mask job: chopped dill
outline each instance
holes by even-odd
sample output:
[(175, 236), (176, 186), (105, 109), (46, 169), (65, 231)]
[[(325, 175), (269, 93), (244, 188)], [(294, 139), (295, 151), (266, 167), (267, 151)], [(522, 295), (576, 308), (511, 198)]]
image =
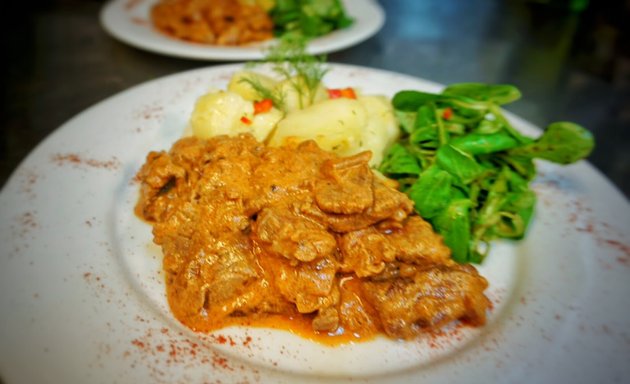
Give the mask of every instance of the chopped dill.
[[(277, 43), (271, 46), (262, 60), (249, 62), (246, 67), (252, 67), (263, 64), (269, 64), (274, 72), (283, 80), (287, 80), (299, 96), (299, 100), (308, 99), (312, 103), (320, 84), (328, 69), (325, 65), (327, 56), (323, 55), (316, 56), (307, 53), (308, 38), (290, 33), (280, 38)], [(244, 78), (240, 81), (248, 82), (263, 99), (271, 99), (275, 106), (286, 113), (285, 95), (275, 89), (268, 88), (255, 78)]]

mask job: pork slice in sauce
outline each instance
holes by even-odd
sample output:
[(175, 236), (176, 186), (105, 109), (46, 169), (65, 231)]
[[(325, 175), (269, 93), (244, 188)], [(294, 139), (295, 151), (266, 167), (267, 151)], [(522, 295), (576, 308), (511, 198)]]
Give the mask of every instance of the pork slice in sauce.
[(453, 263), (449, 265), (436, 264), (421, 266), (402, 266), (406, 274), (384, 279), (367, 279), (362, 282), (363, 293), (371, 305), (375, 308), (385, 333), (394, 338), (409, 339), (429, 330), (435, 329), (456, 320), (463, 320), (471, 324), (477, 325), (485, 322), (485, 312), (490, 303), (483, 293), (488, 283), (474, 268)]
[(233, 236), (220, 239), (205, 240), (202, 245), (194, 238), (189, 240), (195, 244), (186, 249), (187, 253), (173, 252), (165, 254), (164, 265), (167, 278), (167, 289), (171, 299), (170, 304), (178, 318), (184, 318), (188, 324), (192, 318), (206, 316), (214, 310), (221, 308), (225, 315), (229, 314), (236, 299), (247, 291), (249, 285), (258, 279), (256, 264), (249, 250), (249, 240), (243, 236)]
[(411, 264), (422, 264), (428, 261), (447, 264), (451, 262), (450, 255), (450, 249), (445, 245), (441, 236), (434, 232), (430, 224), (419, 216), (409, 216), (400, 226), (387, 230), (388, 233), (387, 238), (392, 248), (396, 249), (396, 259)]
[(378, 315), (372, 306), (366, 300), (361, 290), (362, 289), (360, 279), (356, 278), (351, 275), (346, 275), (340, 279), (339, 288), (340, 286), (340, 301), (338, 307), (339, 319), (340, 327), (342, 327), (344, 332), (348, 332), (356, 337), (367, 335), (375, 334), (381, 330), (380, 321)]
[(312, 332), (337, 335), (344, 332), (368, 337), (382, 331), (392, 338), (408, 338), (455, 320), (463, 320), (473, 324), (482, 324), (489, 304), (483, 293), (487, 283), (472, 266), (458, 265), (449, 258), (450, 252), (429, 224), (413, 213), (413, 203), (388, 180), (372, 173), (368, 166), (369, 153), (342, 159), (322, 150), (312, 141), (276, 148), (262, 146), (251, 135), (223, 136), (206, 140), (191, 138), (180, 139), (168, 152), (152, 152), (138, 174), (141, 195), (135, 212), (153, 225), (154, 242), (162, 247), (169, 304), (176, 318), (193, 330), (210, 331), (232, 324), (257, 324), (258, 320), (279, 316), (309, 324)]
[(323, 211), (316, 203), (304, 204), (300, 207), (301, 212), (306, 215), (313, 217), (326, 224), (331, 231), (339, 233), (344, 233), (363, 229), (373, 225), (376, 225), (382, 221), (403, 221), (413, 210), (413, 202), (403, 193), (398, 191), (376, 179), (371, 187), (374, 193), (374, 201), (372, 205), (366, 208), (363, 212), (351, 214), (336, 214)]
[(319, 170), (324, 162), (334, 157), (334, 155), (321, 150), (313, 141), (306, 141), (295, 147), (285, 147), (266, 151), (260, 156), (261, 162), (256, 165), (251, 178), (251, 184), (255, 191), (251, 198), (245, 202), (247, 212), (252, 215), (266, 207), (273, 205), (291, 203), (296, 206), (296, 200), (304, 201), (304, 194), (308, 195), (307, 200), (312, 200), (312, 190), (314, 182), (319, 174)]
[(154, 222), (161, 221), (173, 211), (176, 207), (173, 203), (177, 195), (176, 188), (182, 181), (186, 175), (186, 170), (182, 167), (174, 163), (169, 155), (164, 152), (151, 152), (147, 157), (145, 163), (139, 172), (137, 177), (143, 181), (141, 185), (140, 198), (136, 206), (136, 212), (147, 221)]
[(373, 183), (373, 175), (369, 167), (368, 162), (371, 157), (371, 152), (364, 152), (351, 157), (331, 159), (324, 162), (320, 168), (322, 177), (316, 180), (314, 187), (314, 195), (317, 205), (325, 212), (335, 214), (354, 214), (361, 213), (374, 204)]
[(327, 231), (326, 227), (320, 223), (299, 213), (291, 206), (275, 205), (263, 209), (257, 215), (256, 220), (252, 227), (252, 235), (257, 237), (261, 246), (268, 252), (279, 255), (291, 260), (307, 262), (332, 256), (337, 246), (335, 237)]
[(345, 272), (353, 272), (359, 277), (364, 277), (378, 274), (382, 272), (386, 263), (394, 260), (396, 255), (397, 250), (390, 243), (386, 235), (380, 232), (373, 227), (362, 229), (344, 234), (339, 239), (339, 246), (342, 257), (342, 270)]
[(311, 313), (323, 308), (334, 305), (338, 302), (338, 290), (336, 284), (336, 274), (338, 267), (336, 260), (325, 258), (310, 262), (301, 262), (291, 261), (284, 258), (271, 255), (260, 254), (259, 259), (262, 266), (271, 276), (272, 283), (287, 301), (294, 303), (299, 313)]

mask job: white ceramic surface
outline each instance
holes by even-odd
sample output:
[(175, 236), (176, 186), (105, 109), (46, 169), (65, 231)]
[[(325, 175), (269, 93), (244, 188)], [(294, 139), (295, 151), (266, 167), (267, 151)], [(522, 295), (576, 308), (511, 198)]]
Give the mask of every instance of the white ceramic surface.
[[(487, 292), (493, 303), (487, 326), (479, 329), (449, 328), (441, 335), (402, 343), (381, 338), (370, 342), (332, 347), (322, 346), (286, 332), (233, 327), (207, 335), (195, 334), (182, 326), (171, 316), (165, 300), (160, 250), (151, 243), (151, 228), (132, 214), (138, 191), (134, 176), (150, 150), (168, 149), (181, 135), (196, 98), (209, 89), (225, 87), (231, 75), (241, 65), (227, 65), (186, 72), (145, 83), (99, 103), (67, 122), (37, 147), (18, 168), (0, 193), (0, 376), (8, 383), (188, 383), (243, 382), (252, 383), (379, 382), (481, 383), (496, 382), (609, 383), (630, 381), (630, 320), (628, 308), (630, 293), (630, 204), (598, 171), (586, 162), (564, 167), (539, 162), (540, 175), (533, 184), (540, 201), (527, 239), (519, 243), (497, 242), (479, 271), (491, 282)], [(365, 93), (391, 95), (402, 89), (440, 90), (439, 84), (394, 73), (353, 66), (333, 65), (324, 82), (331, 87), (353, 86)], [(522, 132), (537, 136), (539, 130), (521, 119), (509, 115)]]
[[(125, 43), (138, 48), (161, 54), (191, 59), (239, 61), (264, 58), (264, 48), (268, 46), (269, 42), (261, 43), (238, 47), (215, 46), (192, 43), (179, 40), (169, 37), (153, 28), (149, 17), (151, 7), (158, 0), (111, 0), (103, 6), (100, 17), (101, 25), (112, 36)], [(349, 16), (355, 20), (351, 26), (315, 39), (309, 43), (308, 50), (310, 54), (324, 54), (340, 50), (362, 42), (378, 32), (384, 24), (385, 16), (383, 9), (373, 0), (344, 0), (344, 6)]]

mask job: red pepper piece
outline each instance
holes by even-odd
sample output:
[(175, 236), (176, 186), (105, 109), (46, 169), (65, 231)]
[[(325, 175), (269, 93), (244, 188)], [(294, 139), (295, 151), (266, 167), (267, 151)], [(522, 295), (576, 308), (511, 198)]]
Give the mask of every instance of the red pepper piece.
[(254, 103), (254, 114), (264, 113), (270, 111), (273, 106), (273, 103), (271, 99), (263, 99), (263, 100), (255, 102)]
[(443, 111), (442, 117), (444, 118), (442, 119), (448, 120), (453, 116), (453, 112), (452, 108), (448, 107)]
[(329, 98), (334, 99), (344, 97), (344, 98), (355, 99), (357, 98), (354, 89), (350, 87), (346, 87), (348, 88), (338, 89), (328, 89), (328, 92)]

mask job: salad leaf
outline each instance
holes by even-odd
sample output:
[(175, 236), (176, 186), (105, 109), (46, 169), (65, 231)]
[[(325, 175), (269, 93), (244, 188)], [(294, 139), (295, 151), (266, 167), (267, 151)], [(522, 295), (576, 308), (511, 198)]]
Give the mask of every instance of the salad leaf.
[(411, 142), (416, 143), (428, 143), (437, 142), (439, 133), (437, 129), (436, 111), (434, 104), (428, 104), (419, 108), (417, 113), (415, 116), (415, 121), (412, 127), (411, 136), (412, 134)]
[(425, 170), (411, 187), (408, 192), (410, 198), (414, 201), (416, 210), (425, 218), (432, 218), (445, 209), (450, 203), (452, 192), (452, 176), (447, 172), (441, 169), (437, 165), (433, 165)]
[(415, 157), (403, 146), (401, 144), (395, 143), (389, 150), (387, 155), (381, 163), (381, 171), (391, 174), (403, 175), (406, 174), (417, 175), (422, 171)]
[(499, 105), (506, 104), (518, 100), (521, 96), (520, 91), (512, 85), (500, 84), (468, 83), (461, 83), (447, 86), (442, 93), (448, 95), (462, 96), (479, 101), (493, 102)]
[(548, 126), (542, 136), (532, 143), (513, 149), (510, 154), (539, 158), (562, 164), (569, 164), (588, 156), (593, 149), (594, 145), (594, 140), (592, 134), (584, 128), (576, 124), (569, 122), (557, 122)]
[(445, 244), (452, 250), (452, 258), (456, 261), (462, 263), (472, 261), (479, 261), (472, 258), (469, 251), (471, 234), (470, 221), (470, 212), (471, 204), (470, 200), (464, 198), (460, 198), (451, 201), (447, 207), (431, 222), (438, 233), (442, 234)]
[(455, 147), (455, 146), (448, 144), (441, 147), (437, 150), (436, 162), (440, 167), (448, 172), (452, 175), (462, 184), (468, 184), (472, 182), (484, 172), (484, 170), (475, 159), (472, 155)]
[(403, 191), (414, 201), (416, 211), (431, 223), (451, 249), (453, 259), (459, 262), (481, 262), (489, 250), (491, 242), (496, 238), (519, 239), (524, 237), (534, 212), (537, 197), (528, 184), (536, 176), (536, 168), (533, 160), (537, 158), (562, 164), (568, 164), (587, 157), (595, 146), (592, 134), (579, 125), (568, 122), (552, 123), (539, 138), (528, 137), (517, 130), (505, 116), (500, 106), (521, 98), (521, 92), (514, 86), (502, 84), (463, 83), (448, 86), (440, 94), (411, 90), (402, 90), (391, 99), (397, 116), (403, 116), (400, 141), (390, 149), (380, 169), (385, 175), (398, 180)]
[(425, 92), (410, 90), (404, 90), (395, 94), (392, 100), (392, 103), (395, 109), (401, 111), (415, 112), (422, 106), (428, 103), (442, 100), (445, 98), (438, 94), (434, 94)]
[(474, 155), (484, 154), (488, 154), (505, 150), (515, 147), (518, 143), (512, 136), (504, 132), (500, 132), (488, 134), (481, 134), (472, 132), (472, 133), (454, 138), (450, 143), (453, 146), (461, 150)]
[(407, 112), (396, 110), (394, 112), (397, 120), (399, 123), (402, 130), (407, 133), (411, 133), (414, 129), (413, 130), (416, 115), (412, 112)]

